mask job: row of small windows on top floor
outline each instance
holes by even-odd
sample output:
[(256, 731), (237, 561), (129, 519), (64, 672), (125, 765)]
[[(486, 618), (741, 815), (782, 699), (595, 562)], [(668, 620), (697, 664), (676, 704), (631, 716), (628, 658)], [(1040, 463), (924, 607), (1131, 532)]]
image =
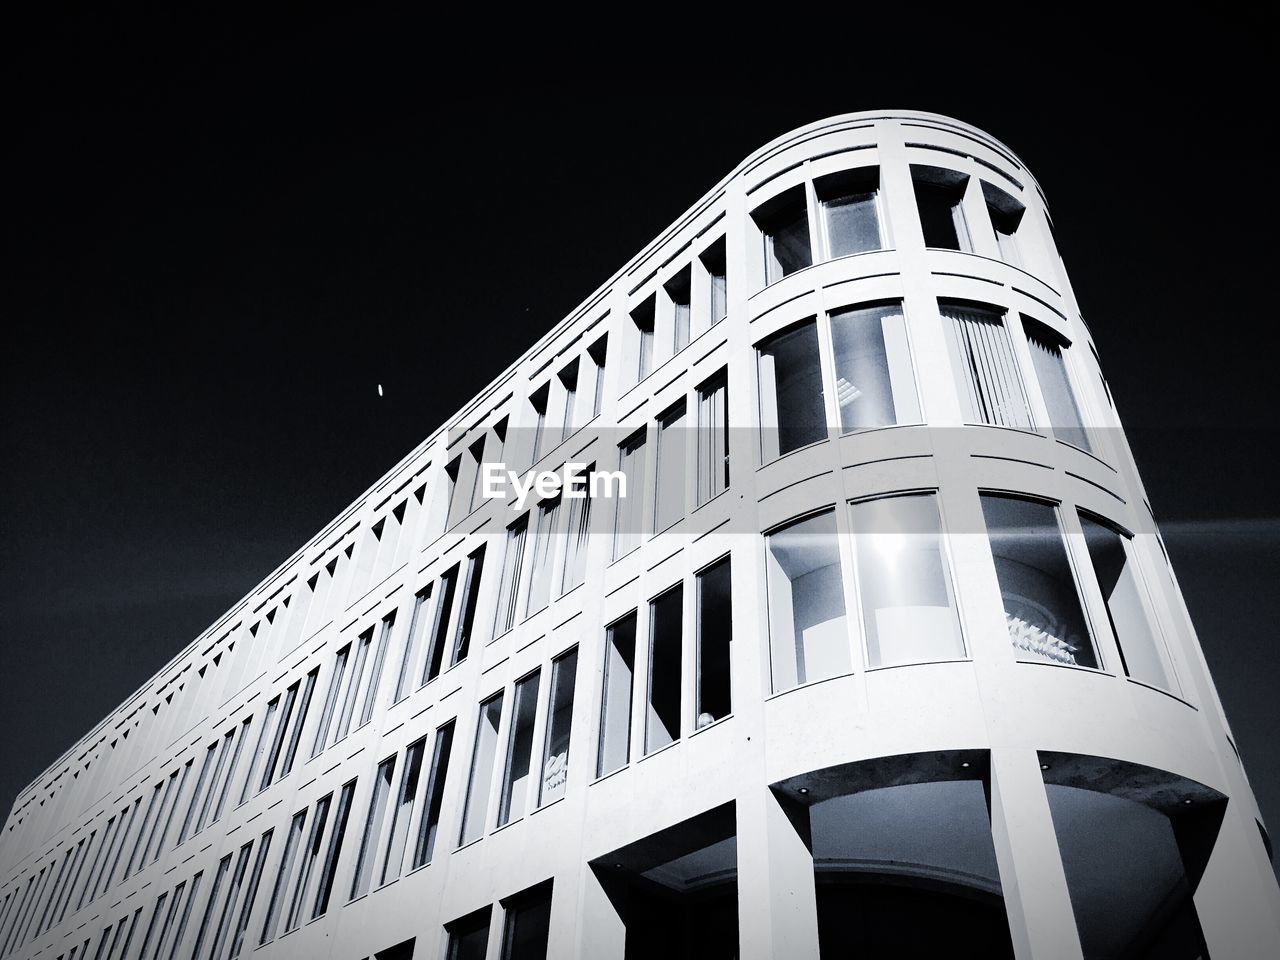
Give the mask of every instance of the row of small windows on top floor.
[[(750, 215), (761, 241), (764, 285), (771, 284), (820, 260), (887, 249), (890, 243), (878, 166), (869, 166), (836, 172), (790, 188), (756, 207)], [(910, 168), (915, 203), (926, 247), (974, 253), (979, 230), (989, 230), (994, 254), (1013, 266), (1022, 267), (1027, 257), (1020, 251), (1019, 235), (1026, 207), (1005, 191), (982, 179), (975, 187), (970, 176), (951, 169), (913, 164)]]

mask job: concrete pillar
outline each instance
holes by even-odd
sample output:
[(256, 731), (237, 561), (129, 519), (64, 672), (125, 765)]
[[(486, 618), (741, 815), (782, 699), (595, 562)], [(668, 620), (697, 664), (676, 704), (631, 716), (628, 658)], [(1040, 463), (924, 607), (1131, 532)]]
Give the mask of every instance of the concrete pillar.
[(806, 960), (819, 957), (814, 869), (809, 836), (807, 810), (777, 797), (770, 789), (760, 787), (737, 799), (738, 916), (741, 960), (772, 960), (779, 957)]
[(625, 892), (611, 877), (597, 873), (590, 865), (583, 867), (582, 884), (578, 903), (579, 945), (576, 954), (556, 953), (558, 931), (555, 924), (555, 904), (553, 899), (553, 925), (548, 945), (548, 957), (573, 955), (584, 960), (623, 960), (625, 955), (626, 927), (623, 913)]

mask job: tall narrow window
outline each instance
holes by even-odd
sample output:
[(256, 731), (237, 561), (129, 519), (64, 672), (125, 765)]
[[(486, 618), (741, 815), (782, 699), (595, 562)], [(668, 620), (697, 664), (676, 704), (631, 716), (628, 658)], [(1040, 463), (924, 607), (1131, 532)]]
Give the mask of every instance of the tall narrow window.
[(507, 528), (507, 533), (493, 634), (495, 639), (514, 628), (528, 522), (527, 514)]
[(483, 488), (481, 480), (485, 461), (485, 455), (486, 435), (482, 433), (480, 437), (468, 446), (468, 452), (471, 470), (471, 485), (468, 508), (468, 512), (474, 512), (480, 505), (483, 499), (481, 495)]
[(901, 303), (848, 309), (831, 315), (832, 333), (836, 372), (836, 397), (843, 433), (901, 423), (915, 423), (921, 420)]
[(1016, 199), (988, 182), (982, 181), (981, 186), (997, 243), (1000, 258), (1013, 266), (1022, 267), (1022, 260), (1016, 238), (1026, 208)]
[(263, 769), (259, 790), (265, 789), (271, 783), (284, 746), (287, 733), (300, 686), (300, 682), (296, 682), (286, 689), (283, 708), (279, 712), (278, 718), (270, 746)]
[(370, 721), (376, 704), (387, 651), (389, 647), (395, 620), (395, 612), (393, 611), (383, 617), (378, 630), (378, 637), (363, 697), (363, 704), (360, 712), (359, 725), (362, 726)]
[(295, 814), (291, 822), (286, 839), (286, 843), (273, 886), (259, 943), (265, 943), (274, 937), (284, 899), (284, 893), (291, 875), (296, 855), (302, 839), (307, 813), (305, 809)]
[(438, 599), (435, 606), (431, 630), (429, 634), (430, 640), (421, 683), (425, 683), (437, 677), (442, 669), (459, 569), (459, 565), (456, 564), (441, 576), (436, 592)]
[(201, 919), (191, 957), (199, 958), (210, 930), (210, 923), (224, 883), (231, 867), (232, 854), (227, 854), (219, 863)]
[(482, 578), (485, 549), (483, 545), (468, 556), (467, 566), (459, 614), (454, 635), (451, 665), (455, 665), (468, 656), (477, 608)]
[(607, 337), (603, 337), (588, 349), (587, 354), (594, 368), (592, 411), (592, 418), (599, 416), (602, 410), (604, 390), (604, 376), (606, 367), (607, 345)]
[(687, 266), (670, 279), (662, 287), (670, 304), (673, 330), (672, 354), (678, 353), (689, 344), (691, 337), (691, 269)]
[[(163, 781), (155, 784), (149, 799), (128, 861), (125, 867), (123, 877), (129, 877), (138, 868), (142, 867), (146, 860), (138, 858), (142, 855), (152, 827), (153, 819), (163, 788)], [(66, 866), (64, 858), (63, 872)], [(42, 924), (45, 917), (41, 917)], [(39, 925), (37, 929), (43, 929)]]
[(827, 255), (831, 258), (877, 250), (883, 248), (878, 207), (879, 167), (865, 167), (835, 173), (816, 180), (814, 185), (821, 208)]
[(697, 501), (700, 506), (726, 490), (729, 484), (729, 436), (727, 418), (727, 375), (722, 371), (698, 387), (697, 476)]
[(296, 879), (284, 928), (286, 932), (293, 930), (301, 923), (305, 900), (311, 877), (322, 850), (329, 810), (332, 802), (332, 793), (320, 799), (315, 806), (307, 842), (302, 854), (302, 860)]
[(363, 682), (375, 631), (373, 627), (368, 627), (355, 641), (351, 667), (346, 688), (343, 695), (334, 735), (334, 742), (341, 740), (351, 731), (353, 721), (356, 717), (356, 707)]
[(653, 362), (653, 350), (655, 326), (655, 295), (651, 295), (631, 312), (631, 317), (637, 331), (637, 356), (636, 383), (644, 380), (652, 370)]
[(642, 530), (644, 507), (645, 465), (645, 431), (641, 430), (619, 446), (619, 471), (625, 479), (625, 496), (619, 495), (616, 499), (616, 514), (613, 553), (615, 559), (625, 556), (639, 546)]
[(563, 496), (568, 502), (568, 515), (565, 544), (557, 594), (562, 595), (583, 583), (586, 575), (587, 550), (590, 540), (591, 503), (589, 478), (594, 472), (594, 464), (590, 464), (582, 473), (570, 478)]
[(876, 666), (945, 660), (962, 657), (964, 653), (948, 564), (942, 541), (940, 517), (934, 493), (871, 499), (851, 506), (851, 521), (854, 532), (857, 579), (869, 665)]
[(560, 440), (567, 439), (574, 431), (576, 424), (576, 407), (579, 367), (578, 361), (574, 360), (558, 374), (563, 390), (564, 407), (560, 433)]
[(911, 174), (926, 247), (967, 252), (973, 252), (970, 234), (963, 207), (963, 200), (968, 180), (966, 175), (945, 168), (911, 165)]
[(547, 413), (549, 401), (550, 385), (546, 384), (530, 395), (529, 401), (534, 414), (534, 418), (530, 464), (536, 464), (544, 452)]
[(529, 791), (534, 727), (537, 709), (540, 672), (536, 672), (516, 683), (512, 716), (509, 724), (508, 745), (498, 816), (498, 827), (523, 816)]
[(766, 286), (796, 271), (809, 266), (813, 263), (805, 191), (804, 185), (799, 185), (771, 199), (752, 212), (752, 216), (762, 235), (765, 266)]
[(654, 514), (654, 532), (661, 532), (681, 519), (685, 513), (685, 483), (686, 407), (683, 401), (660, 415), (657, 420), (656, 471)]
[(940, 303), (954, 377), (966, 422), (1028, 429), (1033, 425), (1009, 334), (1002, 315), (990, 309), (961, 304)]
[(151, 863), (156, 861), (165, 848), (175, 817), (177, 809), (194, 763), (193, 759), (189, 760), (180, 771), (180, 778), (169, 801), (168, 809), (151, 858)]
[(208, 776), (216, 755), (218, 745), (216, 741), (207, 748), (201, 766), (179, 834), (175, 845), (181, 845), (196, 826), (201, 802), (204, 794)]
[(636, 630), (637, 618), (634, 610), (607, 628), (599, 743), (596, 773), (598, 778), (629, 763)]
[(650, 753), (680, 738), (680, 714), (682, 649), (683, 585), (677, 585), (650, 602), (650, 634), (647, 709), (645, 732), (645, 753)]
[(449, 529), (460, 517), (459, 503), (464, 501), (458, 495), (458, 488), (461, 480), (462, 464), (462, 455), (460, 454), (445, 465), (446, 498), (445, 517), (445, 530)]
[(414, 606), (409, 628), (405, 638), (393, 699), (394, 704), (400, 702), (409, 692), (409, 678), (412, 668), (419, 637), (427, 626), (429, 604), (433, 587), (429, 584), (415, 595)]
[(732, 629), (731, 576), (730, 557), (724, 557), (697, 574), (697, 645), (696, 727), (701, 728), (727, 716), (731, 711), (731, 651)]
[(706, 273), (708, 282), (707, 291), (708, 326), (714, 326), (727, 315), (727, 280), (725, 242), (723, 237), (705, 250), (700, 256), (700, 261)]
[(1126, 674), (1134, 679), (1176, 693), (1177, 686), (1166, 648), (1149, 605), (1149, 599), (1137, 569), (1130, 538), (1109, 525), (1082, 513), (1079, 517), (1093, 570), (1097, 579)]
[[(350, 643), (336, 652), (325, 703), (317, 727), (316, 737), (313, 743), (312, 756), (318, 755), (326, 746), (334, 712), (345, 675), (347, 660), (350, 653)], [(241, 802), (245, 799), (242, 795)]]
[[(168, 960), (177, 960), (180, 956), (179, 950), (184, 942), (194, 903), (199, 894), (203, 877), (203, 870), (193, 876), (185, 898), (181, 897), (182, 885), (177, 888), (173, 902), (174, 913), (166, 919), (166, 928), (161, 934), (167, 934), (170, 920), (176, 917), (177, 921), (168, 955)], [(170, 943), (162, 936), (157, 953), (158, 958), (162, 949)]]
[(762, 453), (766, 462), (827, 437), (826, 418), (816, 322), (811, 320), (773, 335), (757, 346), (761, 405)]
[(552, 559), (556, 537), (560, 500), (559, 496), (543, 503), (538, 508), (536, 533), (533, 539), (531, 560), (528, 569), (528, 578), (523, 614), (526, 618), (546, 607), (549, 602), (552, 571)]
[(255, 903), (263, 871), (273, 836), (273, 830), (267, 830), (260, 839), (256, 856), (246, 889), (238, 920), (231, 938), (228, 956), (231, 960), (239, 956)]
[(199, 810), (191, 830), (191, 835), (196, 835), (207, 825), (214, 806), (221, 776), (232, 750), (232, 745), (235, 735), (235, 728), (225, 734), (216, 751), (216, 757)]
[(344, 840), (356, 784), (354, 780), (344, 785), (340, 794), (332, 831), (317, 886), (315, 902), (311, 915), (313, 920), (327, 911)]
[(156, 936), (160, 929), (160, 925), (165, 914), (165, 908), (169, 898), (168, 891), (160, 893), (156, 900), (141, 944), (138, 960), (153, 960), (154, 956), (151, 952), (151, 946), (156, 940)]
[[(318, 667), (309, 672), (305, 680), (296, 715), (280, 764), (277, 779), (291, 772), (303, 728), (306, 721), (315, 686), (318, 679), (319, 669)], [(245, 720), (244, 730), (247, 734), (249, 720)]]
[(491, 909), (487, 906), (477, 912), (446, 924), (445, 928), (448, 935), (448, 944), (446, 960), (486, 960)]
[(794, 522), (767, 535), (766, 561), (773, 691), (777, 692), (849, 672), (851, 664), (842, 578), (834, 511), (829, 510)]
[(378, 883), (384, 884), (400, 876), (412, 817), (417, 796), (425, 745), (425, 738), (414, 742), (406, 749), (404, 767), (402, 771)]
[(479, 838), (484, 831), (497, 746), (503, 699), (503, 694), (499, 693), (480, 705), (477, 728), (470, 772), (466, 794), (459, 843), (463, 845)]
[(248, 867), (253, 845), (251, 841), (242, 845), (232, 872), (227, 894), (224, 900), (216, 926), (210, 950), (210, 956), (218, 959), (230, 932), (236, 906), (248, 872)]
[(1087, 434), (1070, 382), (1064, 356), (1069, 343), (1047, 326), (1028, 317), (1022, 317), (1033, 366), (1048, 416), (1050, 429), (1055, 437), (1087, 451), (1091, 450)]
[(455, 723), (451, 721), (437, 730), (429, 774), (423, 799), (422, 810), (412, 863), (414, 869), (431, 861), (438, 829), (451, 751)]
[(350, 898), (354, 899), (366, 893), (373, 873), (376, 848), (390, 797), (397, 757), (393, 755), (379, 764), (373, 786), (353, 876)]
[(577, 648), (575, 647), (553, 661), (543, 757), (543, 770), (539, 785), (538, 805), (547, 804), (563, 796), (567, 782), (573, 705), (577, 666)]
[(552, 891), (552, 881), (548, 881), (501, 902), (505, 915), (501, 960), (547, 960)]
[(220, 819), (231, 791), (231, 786), (238, 772), (240, 758), (244, 752), (245, 744), (251, 734), (252, 714), (243, 720), (240, 726), (238, 734), (235, 739), (234, 749), (211, 816), (211, 822), (215, 822)]
[(1046, 503), (996, 494), (982, 494), (981, 502), (1012, 645), (1018, 655), (1055, 663), (1096, 668), (1099, 664), (1087, 626), (1055, 507)]

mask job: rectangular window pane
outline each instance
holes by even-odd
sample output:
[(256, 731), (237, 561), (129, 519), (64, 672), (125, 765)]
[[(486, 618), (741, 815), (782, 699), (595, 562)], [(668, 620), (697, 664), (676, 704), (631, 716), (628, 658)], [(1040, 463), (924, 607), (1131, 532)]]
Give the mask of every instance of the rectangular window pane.
[(637, 615), (633, 612), (611, 625), (607, 630), (599, 746), (596, 776), (602, 776), (625, 765), (629, 760), (629, 749)]
[(855, 503), (851, 508), (851, 521), (854, 532), (857, 579), (869, 665), (876, 666), (946, 660), (965, 656), (946, 555), (943, 549), (940, 518), (935, 494), (923, 494), (883, 498)]
[(533, 890), (504, 902), (505, 920), (501, 960), (547, 960), (552, 890), (552, 885), (548, 882)]
[(284, 894), (303, 835), (307, 813), (305, 809), (294, 815), (290, 825), (283, 854), (273, 886), (259, 943), (264, 943), (274, 937), (280, 914), (283, 906)]
[(397, 757), (393, 756), (380, 763), (377, 770), (370, 799), (353, 877), (350, 898), (353, 899), (367, 892), (373, 872), (376, 846), (388, 805)]
[(727, 420), (727, 377), (723, 371), (698, 388), (697, 475), (697, 501), (700, 506), (722, 493), (729, 486), (729, 436)]
[(697, 574), (697, 638), (698, 642), (696, 728), (702, 728), (731, 713), (731, 652), (732, 630), (731, 575), (730, 558), (726, 557)]
[(1100, 588), (1125, 671), (1128, 676), (1160, 688), (1178, 692), (1166, 648), (1148, 605), (1148, 598), (1136, 567), (1130, 539), (1109, 527), (1081, 513), (1080, 520), (1092, 566)]
[[(310, 672), (306, 678), (293, 725), (280, 766), (278, 777), (282, 777), (290, 773), (295, 759), (298, 745), (312, 699), (319, 672), (318, 666)], [(244, 725), (247, 733), (248, 720)]]
[(551, 563), (553, 554), (560, 501), (559, 497), (538, 507), (537, 523), (528, 570), (528, 578), (523, 615), (526, 618), (546, 607), (550, 599), (551, 575)]
[(713, 326), (727, 315), (727, 278), (725, 248), (725, 240), (721, 238), (699, 256), (707, 275), (709, 302), (708, 306), (709, 326)]
[(1091, 448), (1069, 379), (1063, 352), (1068, 343), (1048, 327), (1025, 316), (1023, 322), (1033, 366), (1047, 411), (1050, 427), (1054, 436), (1087, 451)]
[(235, 743), (234, 748), (225, 777), (222, 782), (217, 801), (212, 813), (212, 821), (215, 822), (220, 819), (225, 808), (226, 803), (231, 793), (231, 786), (238, 772), (240, 760), (245, 750), (245, 745), (251, 735), (252, 715), (242, 721)]
[[(181, 845), (196, 826), (201, 802), (203, 798), (210, 770), (215, 760), (218, 744), (216, 742), (207, 748), (201, 765), (200, 772), (195, 783), (176, 844)], [(269, 713), (274, 712), (274, 705), (278, 705), (278, 697), (268, 708)]]
[(619, 471), (625, 478), (626, 496), (617, 496), (613, 557), (617, 559), (628, 554), (639, 546), (642, 529), (644, 508), (645, 434), (642, 430), (622, 444), (619, 449)]
[(948, 349), (965, 420), (970, 423), (980, 423), (1026, 429), (1033, 425), (1012, 345), (1002, 315), (992, 310), (951, 303), (940, 303), (947, 336)]
[(962, 204), (968, 177), (955, 171), (945, 169), (912, 165), (911, 170), (914, 190), (926, 247), (971, 252), (972, 246)]
[(767, 534), (767, 571), (773, 692), (850, 672), (851, 664), (844, 597), (834, 511), (824, 511)]
[(191, 957), (196, 958), (200, 957), (205, 942), (210, 930), (210, 923), (224, 883), (231, 866), (232, 854), (227, 854), (219, 863), (205, 907), (203, 911)]
[(540, 672), (536, 672), (515, 684), (515, 698), (508, 733), (508, 745), (498, 819), (498, 827), (523, 816), (529, 791), (534, 727), (537, 708)]
[(637, 332), (637, 359), (636, 382), (645, 379), (652, 370), (655, 321), (655, 296), (651, 295), (630, 313)]
[(671, 307), (673, 333), (672, 354), (678, 353), (689, 344), (691, 335), (691, 269), (686, 267), (665, 283), (663, 288)]
[(435, 840), (438, 832), (439, 821), (450, 758), (454, 727), (452, 720), (437, 731), (432, 757), (432, 761), (422, 805), (422, 811), (412, 864), (415, 869), (430, 861), (433, 854)]
[(409, 677), (420, 634), (426, 629), (428, 607), (431, 596), (431, 584), (416, 594), (409, 629), (405, 639), (393, 697), (393, 703), (399, 703), (409, 692), (408, 676)]
[(181, 798), (193, 766), (194, 761), (188, 761), (182, 769), (180, 778), (169, 802), (169, 806), (150, 861), (155, 862), (165, 848), (166, 842), (171, 832)]
[(682, 647), (683, 585), (678, 585), (650, 602), (650, 634), (647, 709), (645, 733), (645, 753), (649, 753), (680, 738), (680, 714)]
[(415, 742), (406, 749), (405, 760), (392, 817), (379, 883), (384, 884), (400, 876), (412, 817), (417, 796), (426, 738)]
[(294, 929), (301, 923), (303, 908), (311, 877), (322, 850), (327, 820), (332, 798), (331, 794), (320, 799), (315, 806), (308, 839), (302, 854), (302, 862), (296, 879), (284, 928), (286, 932)]
[(234, 932), (232, 936), (228, 956), (234, 960), (240, 953), (256, 899), (263, 871), (273, 836), (273, 830), (267, 830), (260, 839), (258, 850), (246, 890), (244, 900)]
[[(336, 652), (333, 671), (331, 675), (323, 711), (318, 724), (317, 731), (312, 750), (312, 756), (318, 755), (325, 747), (328, 741), (328, 736), (339, 695), (345, 676), (347, 660), (350, 652), (349, 644)], [(246, 798), (242, 795), (241, 802)]]
[(211, 958), (220, 958), (222, 948), (228, 937), (238, 900), (246, 878), (253, 842), (248, 842), (241, 847), (225, 898), (221, 907), (209, 954)]
[(530, 397), (530, 404), (534, 413), (533, 437), (530, 464), (535, 464), (544, 452), (547, 413), (550, 389), (548, 384), (535, 391)]
[(577, 665), (577, 647), (555, 659), (552, 665), (551, 684), (543, 759), (543, 772), (539, 787), (538, 805), (543, 805), (564, 796), (567, 781), (572, 714)]
[(561, 440), (567, 439), (573, 432), (576, 424), (576, 408), (578, 380), (578, 362), (575, 360), (557, 375), (563, 388), (564, 401), (562, 421), (560, 435)]
[(826, 231), (829, 256), (833, 258), (882, 249), (878, 210), (878, 168), (872, 167), (840, 172), (815, 180), (815, 188), (821, 205)]
[(602, 410), (604, 387), (604, 379), (607, 350), (607, 338), (602, 338), (588, 349), (588, 355), (595, 368), (593, 389), (594, 393), (592, 404), (592, 418), (599, 416)]
[(836, 394), (843, 432), (903, 423), (917, 423), (920, 417), (904, 320), (900, 304), (849, 309), (831, 315), (832, 332), (836, 372)]
[(1019, 655), (1056, 663), (1097, 668), (1099, 663), (1091, 641), (1055, 508), (1049, 504), (994, 494), (982, 494), (981, 501), (1011, 642)]
[(377, 701), (386, 654), (394, 627), (395, 615), (394, 611), (382, 618), (364, 692), (359, 721), (361, 726), (370, 721)]
[(480, 837), (484, 831), (496, 754), (503, 699), (503, 694), (499, 694), (481, 704), (480, 708), (459, 840), (460, 846)]
[(558, 590), (560, 596), (585, 582), (591, 512), (590, 485), (587, 480), (594, 471), (594, 464), (590, 464), (584, 472), (571, 479), (562, 497), (568, 501), (568, 516), (564, 551)]
[(356, 784), (355, 780), (344, 785), (340, 794), (331, 835), (317, 886), (315, 902), (311, 916), (313, 920), (327, 911), (335, 878), (336, 869), (341, 854)]
[(495, 639), (514, 628), (519, 588), (523, 564), (528, 518), (527, 514), (508, 528), (503, 563), (493, 635)]
[(683, 402), (659, 416), (657, 423), (655, 504), (654, 509), (654, 533), (663, 531), (683, 517), (685, 512), (685, 431), (686, 409)]
[(488, 930), (490, 923), (490, 908), (486, 907), (475, 913), (446, 925), (449, 938), (446, 960), (485, 960), (487, 953)]
[(791, 451), (826, 438), (827, 430), (816, 323), (811, 321), (776, 334), (757, 345), (761, 397), (762, 454), (767, 462)]
[(295, 683), (286, 690), (284, 705), (279, 714), (275, 729), (272, 735), (271, 745), (264, 765), (259, 789), (265, 789), (271, 782), (284, 745), (286, 736), (299, 690), (300, 683)]
[(349, 733), (356, 716), (356, 708), (360, 692), (364, 679), (374, 635), (374, 628), (370, 627), (354, 641), (354, 649), (346, 686), (341, 699), (341, 705), (334, 733), (334, 742), (341, 740)]
[(485, 548), (482, 546), (468, 556), (467, 566), (459, 615), (455, 631), (451, 665), (455, 665), (468, 656), (482, 580)]
[(430, 634), (430, 643), (421, 682), (425, 683), (438, 676), (442, 668), (458, 574), (459, 566), (455, 564), (440, 579), (436, 592), (437, 599)]
[(811, 265), (812, 257), (805, 190), (803, 185), (791, 189), (767, 202), (751, 213), (763, 237), (766, 284), (771, 284), (796, 271)]
[[(174, 906), (176, 911), (181, 906), (181, 911), (176, 913), (177, 922), (171, 943), (162, 938), (160, 945), (161, 949), (168, 947), (168, 960), (180, 960), (180, 948), (184, 941), (194, 903), (199, 894), (203, 875), (202, 871), (195, 874), (185, 898), (175, 894)], [(159, 950), (157, 956), (162, 955)]]

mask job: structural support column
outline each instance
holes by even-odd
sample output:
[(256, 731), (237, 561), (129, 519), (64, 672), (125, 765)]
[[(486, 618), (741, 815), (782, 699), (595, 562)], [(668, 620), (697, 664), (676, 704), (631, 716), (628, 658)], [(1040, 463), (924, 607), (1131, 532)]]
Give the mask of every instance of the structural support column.
[(773, 960), (777, 958), (815, 958), (819, 956), (813, 857), (811, 853), (807, 809), (779, 797), (767, 788), (751, 789), (737, 800), (738, 916), (741, 960)]
[(993, 748), (991, 752), (989, 794), (992, 835), (1015, 955), (1020, 960), (1080, 960), (1083, 956), (1050, 810), (1036, 751), (1028, 748)]

